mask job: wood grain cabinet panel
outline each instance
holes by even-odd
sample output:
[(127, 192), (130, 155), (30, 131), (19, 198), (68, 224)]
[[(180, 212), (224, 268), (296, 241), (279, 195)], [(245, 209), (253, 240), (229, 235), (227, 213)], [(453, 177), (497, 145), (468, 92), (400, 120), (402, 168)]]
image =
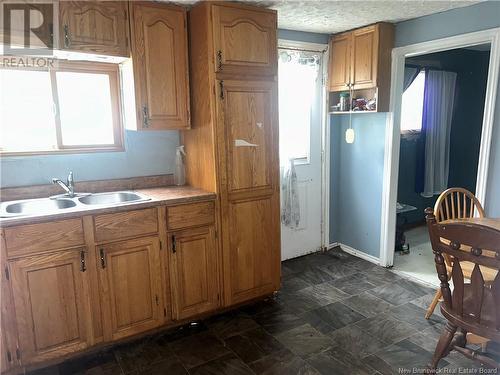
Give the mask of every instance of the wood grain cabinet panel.
[(169, 239), (171, 273), (171, 283), (174, 314), (176, 319), (183, 319), (216, 309), (219, 305), (218, 296), (217, 252), (215, 242), (214, 230), (211, 226), (171, 233)]
[(268, 10), (244, 9), (227, 5), (213, 5), (214, 33), (215, 66), (217, 72), (247, 74), (257, 74), (274, 75), (277, 63), (276, 34), (276, 26), (277, 22), (276, 13)]
[(81, 219), (69, 219), (44, 223), (19, 226), (17, 227), (5, 228), (4, 233), (8, 258), (18, 257), (38, 253), (79, 246), (83, 246), (85, 242), (84, 238), (83, 227)]
[(150, 208), (146, 209), (99, 215), (94, 217), (95, 233), (95, 238), (96, 242), (105, 242), (127, 238), (141, 235), (154, 234), (158, 232), (158, 217), (157, 208)]
[(378, 45), (379, 35), (377, 26), (373, 25), (368, 27), (356, 30), (352, 32), (351, 74), (350, 82), (354, 85), (354, 89), (362, 89), (373, 88), (377, 86)]
[(86, 348), (90, 343), (92, 335), (87, 273), (81, 262), (86, 258), (86, 250), (82, 249), (63, 251), (53, 254), (23, 258), (9, 263), (19, 338), (19, 342), (23, 357), (23, 363), (31, 363), (57, 357)]
[(250, 192), (257, 190), (272, 190), (273, 153), (274, 135), (274, 123), (276, 112), (273, 99), (276, 94), (276, 83), (271, 81), (233, 81), (225, 80), (223, 85), (224, 99), (220, 101), (220, 111), (223, 115), (226, 145), (226, 168), (229, 194)]
[(163, 306), (163, 300), (161, 290), (161, 276), (159, 239), (155, 236), (119, 242), (98, 247), (98, 261), (101, 298), (101, 303), (104, 313), (103, 321), (105, 338), (110, 341), (146, 331), (162, 324), (164, 319)]
[(186, 18), (186, 10), (181, 7), (160, 4), (137, 2), (131, 2), (131, 11), (132, 55), (136, 98), (137, 126), (140, 130), (151, 129), (155, 130), (176, 129), (185, 129), (190, 127), (189, 100), (188, 61)]
[(337, 35), (331, 38), (330, 43), (330, 57), (329, 72), (329, 91), (341, 91), (349, 89), (350, 77), (351, 55), (352, 35), (350, 33)]
[(125, 56), (129, 56), (128, 35), (128, 13), (127, 2), (123, 1), (59, 1), (60, 19), (60, 48), (63, 49), (109, 55)]
[(266, 198), (257, 200), (234, 202), (229, 203), (229, 241), (227, 245), (226, 255), (228, 263), (226, 267), (226, 279), (231, 282), (225, 283), (226, 291), (226, 297), (233, 304), (271, 293), (279, 288), (280, 278), (280, 268), (279, 259), (280, 255), (279, 238), (279, 217), (274, 215), (275, 209), (272, 198)]
[(213, 224), (215, 220), (215, 206), (214, 202), (200, 202), (202, 203), (186, 204), (169, 207), (167, 209), (167, 226), (169, 230), (174, 230), (198, 226)]

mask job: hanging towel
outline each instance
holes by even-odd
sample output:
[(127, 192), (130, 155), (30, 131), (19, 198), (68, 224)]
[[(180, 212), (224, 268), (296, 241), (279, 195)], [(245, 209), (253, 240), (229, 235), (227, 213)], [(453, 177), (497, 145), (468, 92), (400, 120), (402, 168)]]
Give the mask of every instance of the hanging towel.
[(290, 159), (288, 164), (285, 168), (282, 183), (282, 211), (281, 220), (284, 225), (292, 229), (297, 228), (300, 222), (300, 212), (297, 179), (294, 163), (294, 159)]

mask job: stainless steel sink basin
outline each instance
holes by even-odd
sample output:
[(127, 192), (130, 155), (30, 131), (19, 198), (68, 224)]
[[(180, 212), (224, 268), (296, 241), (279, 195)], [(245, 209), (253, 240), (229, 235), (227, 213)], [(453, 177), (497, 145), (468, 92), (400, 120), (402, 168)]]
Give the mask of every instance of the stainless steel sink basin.
[(142, 201), (149, 200), (149, 198), (143, 196), (133, 192), (122, 191), (124, 192), (116, 192), (102, 193), (94, 194), (78, 198), (79, 202), (86, 205), (112, 205), (121, 203), (125, 203)]
[(150, 198), (131, 191), (119, 191), (117, 192), (111, 192), (92, 194), (78, 194), (73, 198), (61, 196), (56, 196), (49, 198), (23, 200), (0, 203), (0, 217), (6, 218), (20, 216), (44, 215), (57, 213), (66, 210), (88, 209), (98, 205), (101, 208), (107, 206), (125, 205), (131, 203), (150, 200)]
[(8, 214), (21, 215), (28, 215), (43, 214), (48, 212), (52, 212), (64, 209), (75, 207), (76, 203), (72, 200), (68, 199), (52, 199), (44, 198), (46, 199), (29, 200), (17, 202), (9, 203), (5, 204), (4, 212)]

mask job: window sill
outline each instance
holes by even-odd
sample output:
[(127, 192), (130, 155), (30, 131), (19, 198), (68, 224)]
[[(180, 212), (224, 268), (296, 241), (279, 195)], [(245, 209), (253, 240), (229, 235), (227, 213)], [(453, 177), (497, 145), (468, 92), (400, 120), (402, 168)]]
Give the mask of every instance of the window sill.
[(70, 154), (98, 153), (109, 152), (124, 152), (125, 148), (122, 146), (115, 146), (109, 147), (78, 148), (70, 149), (46, 150), (34, 151), (21, 151), (17, 152), (9, 151), (0, 151), (0, 157), (6, 157), (29, 156), (47, 155)]

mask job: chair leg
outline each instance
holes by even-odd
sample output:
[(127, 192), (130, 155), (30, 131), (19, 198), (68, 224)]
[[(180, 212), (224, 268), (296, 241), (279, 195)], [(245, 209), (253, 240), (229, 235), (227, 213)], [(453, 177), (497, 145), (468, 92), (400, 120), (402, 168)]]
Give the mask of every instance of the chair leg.
[(467, 331), (462, 328), (458, 328), (455, 336), (453, 341), (452, 342), (452, 346), (456, 345), (457, 346), (464, 348), (466, 347), (467, 341)]
[(425, 317), (425, 319), (429, 319), (430, 317), (433, 313), (435, 309), (435, 308), (442, 296), (442, 293), (440, 288), (438, 288), (432, 301), (426, 312)]
[(450, 344), (452, 340), (457, 329), (457, 327), (452, 325), (451, 323), (447, 322), (444, 331), (441, 335), (437, 345), (435, 351), (430, 367), (434, 371), (436, 369), (440, 359), (447, 356), (450, 350)]

